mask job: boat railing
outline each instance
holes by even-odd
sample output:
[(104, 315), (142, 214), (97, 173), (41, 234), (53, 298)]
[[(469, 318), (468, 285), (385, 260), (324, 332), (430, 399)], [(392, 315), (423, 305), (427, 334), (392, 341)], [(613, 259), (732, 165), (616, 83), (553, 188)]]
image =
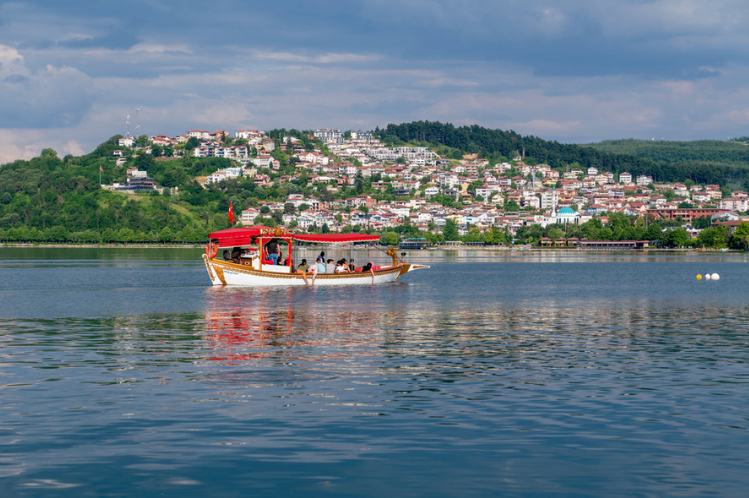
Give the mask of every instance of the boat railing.
[(285, 274), (291, 273), (290, 268), (291, 267), (279, 265), (273, 265), (263, 264), (262, 267), (262, 271), (270, 272), (275, 273), (287, 273)]

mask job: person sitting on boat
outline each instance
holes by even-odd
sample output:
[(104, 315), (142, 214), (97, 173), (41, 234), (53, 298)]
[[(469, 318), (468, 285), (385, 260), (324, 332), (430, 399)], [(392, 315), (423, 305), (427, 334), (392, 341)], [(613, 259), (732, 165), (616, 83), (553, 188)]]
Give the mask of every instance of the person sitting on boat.
[(349, 271), (346, 265), (346, 262), (344, 257), (343, 259), (339, 260), (335, 269), (335, 273), (346, 273)]
[(302, 261), (296, 270), (296, 274), (301, 274), (307, 286), (309, 283), (307, 279), (307, 274), (308, 272), (313, 275), (313, 284), (315, 275), (316, 277), (317, 271), (316, 266), (313, 266), (314, 272), (310, 271), (310, 267), (307, 263), (307, 259), (302, 259)]
[(327, 271), (327, 266), (324, 261), (324, 258), (321, 256), (319, 256), (316, 261), (316, 266), (318, 275), (319, 274), (328, 272)]
[(267, 255), (267, 259), (271, 261), (273, 265), (277, 265), (278, 263), (280, 253), (280, 249), (278, 244), (277, 239), (273, 238), (265, 246)]
[(356, 271), (356, 267), (354, 263), (354, 259), (352, 258), (349, 262), (348, 267), (350, 272), (354, 272)]
[(336, 265), (335, 265), (333, 260), (332, 259), (328, 259), (327, 261), (326, 268), (326, 273), (331, 273), (331, 274), (335, 272)]
[(364, 273), (369, 272), (371, 275), (373, 279), (373, 284), (375, 275), (374, 272), (373, 264), (372, 262), (368, 262), (367, 264), (362, 267), (361, 272)]
[(231, 261), (231, 255), (229, 251), (230, 250), (224, 250), (222, 254), (224, 261)]
[[(312, 276), (311, 286), (315, 284), (315, 280), (318, 273), (318, 267), (317, 263), (315, 263), (310, 266), (306, 273)], [(319, 262), (320, 258), (318, 258)]]
[(231, 260), (235, 263), (239, 264), (241, 261), (240, 257), (242, 251), (241, 247), (234, 247), (231, 253)]

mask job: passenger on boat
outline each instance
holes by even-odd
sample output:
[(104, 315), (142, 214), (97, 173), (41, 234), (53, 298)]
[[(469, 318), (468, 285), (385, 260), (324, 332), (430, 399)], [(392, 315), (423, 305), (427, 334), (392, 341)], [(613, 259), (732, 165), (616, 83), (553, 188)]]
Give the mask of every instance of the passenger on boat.
[(350, 272), (355, 272), (356, 270), (355, 264), (354, 263), (354, 259), (352, 258), (349, 263), (348, 267)]
[(306, 259), (302, 259), (302, 261), (298, 267), (297, 266), (296, 272), (297, 274), (301, 274), (306, 284), (308, 285), (309, 283), (306, 275), (309, 269), (309, 266)]
[(321, 251), (320, 256), (319, 254), (318, 259), (321, 259), (324, 263), (325, 261), (325, 252), (323, 251)]
[(280, 249), (278, 245), (277, 239), (273, 238), (265, 246), (267, 255), (267, 259), (271, 261), (273, 265), (277, 265), (278, 263), (280, 253)]
[(326, 269), (326, 273), (331, 273), (329, 274), (335, 273), (335, 270), (336, 266), (331, 258), (327, 260)]
[[(374, 272), (373, 264), (372, 262), (368, 262), (367, 264), (362, 267), (362, 273), (364, 273), (368, 272), (372, 275), (373, 280), (375, 275)], [(374, 284), (374, 280), (373, 281)]]
[(224, 262), (225, 261), (231, 261), (232, 259), (229, 250), (224, 250), (222, 254)]
[(240, 258), (242, 250), (241, 247), (234, 247), (231, 253), (231, 260), (235, 263), (239, 264), (241, 262)]
[(339, 260), (337, 264), (335, 269), (335, 273), (346, 273), (349, 271), (346, 265), (346, 261), (344, 257), (343, 259)]
[(327, 271), (327, 265), (326, 265), (322, 256), (319, 256), (316, 261), (316, 266), (318, 275), (319, 274), (328, 272)]
[(312, 276), (312, 280), (311, 285), (314, 285), (316, 277), (318, 273), (318, 268), (317, 263), (311, 265), (307, 271), (307, 275), (308, 274)]

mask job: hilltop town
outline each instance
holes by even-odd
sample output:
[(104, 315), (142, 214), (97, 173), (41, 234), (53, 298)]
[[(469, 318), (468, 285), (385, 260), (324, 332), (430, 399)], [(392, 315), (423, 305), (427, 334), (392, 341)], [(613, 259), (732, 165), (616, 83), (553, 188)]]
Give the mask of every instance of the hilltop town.
[[(731, 191), (716, 185), (697, 185), (692, 182), (654, 183), (651, 176), (609, 172), (569, 165), (562, 171), (519, 155), (493, 164), (475, 154), (443, 158), (426, 146), (387, 146), (371, 132), (343, 132), (331, 129), (319, 129), (307, 134), (296, 133), (273, 137), (259, 130), (219, 131), (192, 130), (176, 137), (156, 135), (138, 144), (134, 137), (119, 138), (120, 149), (113, 152), (118, 165), (126, 165), (125, 156), (140, 152), (160, 157), (230, 158), (232, 165), (196, 179), (207, 188), (238, 180), (250, 181), (256, 186), (301, 184), (303, 191), (290, 193), (284, 198), (263, 201), (237, 209), (237, 224), (248, 225), (263, 223), (306, 231), (344, 232), (348, 231), (391, 232), (407, 235), (425, 235), (431, 242), (460, 239), (470, 243), (503, 243), (513, 240), (551, 246), (576, 245), (596, 234), (595, 239), (616, 240), (615, 234), (605, 232), (612, 216), (631, 220), (626, 239), (659, 239), (663, 227), (680, 228), (678, 245), (686, 245), (706, 228), (723, 225), (728, 231), (738, 226), (749, 205), (749, 195), (743, 191)], [(130, 167), (127, 184), (110, 187), (142, 192), (144, 188), (158, 188), (145, 172)], [(648, 222), (657, 222), (658, 230), (646, 232)]]
[[(749, 205), (749, 194), (727, 182), (695, 183), (682, 174), (687, 168), (670, 168), (624, 155), (602, 155), (584, 147), (566, 146), (501, 131), (459, 129), (450, 144), (397, 138), (392, 130), (431, 129), (431, 134), (453, 132), (448, 125), (420, 122), (364, 132), (323, 129), (306, 131), (290, 130), (189, 131), (174, 137), (166, 135), (114, 136), (85, 156), (58, 158), (54, 150), (45, 149), (38, 158), (8, 164), (0, 168), (0, 241), (98, 243), (203, 242), (209, 233), (230, 226), (230, 205), (234, 226), (260, 224), (310, 232), (361, 232), (380, 234), (384, 243), (392, 244), (418, 238), (418, 244), (460, 244), (505, 246), (524, 244), (546, 247), (683, 247), (748, 248), (749, 225), (744, 221)], [(572, 161), (566, 162), (550, 153), (543, 162), (525, 152), (530, 149), (538, 156), (557, 147)], [(663, 181), (646, 174), (650, 171), (663, 177), (676, 171), (684, 181)], [(483, 146), (498, 138), (506, 141), (501, 152), (489, 151)], [(615, 163), (617, 172), (602, 169)]]

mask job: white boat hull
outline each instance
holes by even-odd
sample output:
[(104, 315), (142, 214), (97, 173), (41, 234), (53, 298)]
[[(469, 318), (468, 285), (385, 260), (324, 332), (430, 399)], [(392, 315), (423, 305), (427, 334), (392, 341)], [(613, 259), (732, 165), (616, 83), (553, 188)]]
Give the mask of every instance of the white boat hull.
[(307, 284), (301, 274), (271, 272), (254, 269), (252, 266), (239, 264), (216, 259), (209, 259), (206, 255), (202, 255), (212, 284), (218, 286), (224, 285), (247, 286), (294, 286), (317, 285), (327, 286), (336, 285), (369, 285), (393, 282), (406, 273), (421, 268), (428, 268), (428, 266), (411, 264), (401, 264), (397, 266), (380, 269), (374, 272), (374, 276), (370, 273), (361, 273), (317, 274), (313, 284), (311, 275), (307, 275)]

